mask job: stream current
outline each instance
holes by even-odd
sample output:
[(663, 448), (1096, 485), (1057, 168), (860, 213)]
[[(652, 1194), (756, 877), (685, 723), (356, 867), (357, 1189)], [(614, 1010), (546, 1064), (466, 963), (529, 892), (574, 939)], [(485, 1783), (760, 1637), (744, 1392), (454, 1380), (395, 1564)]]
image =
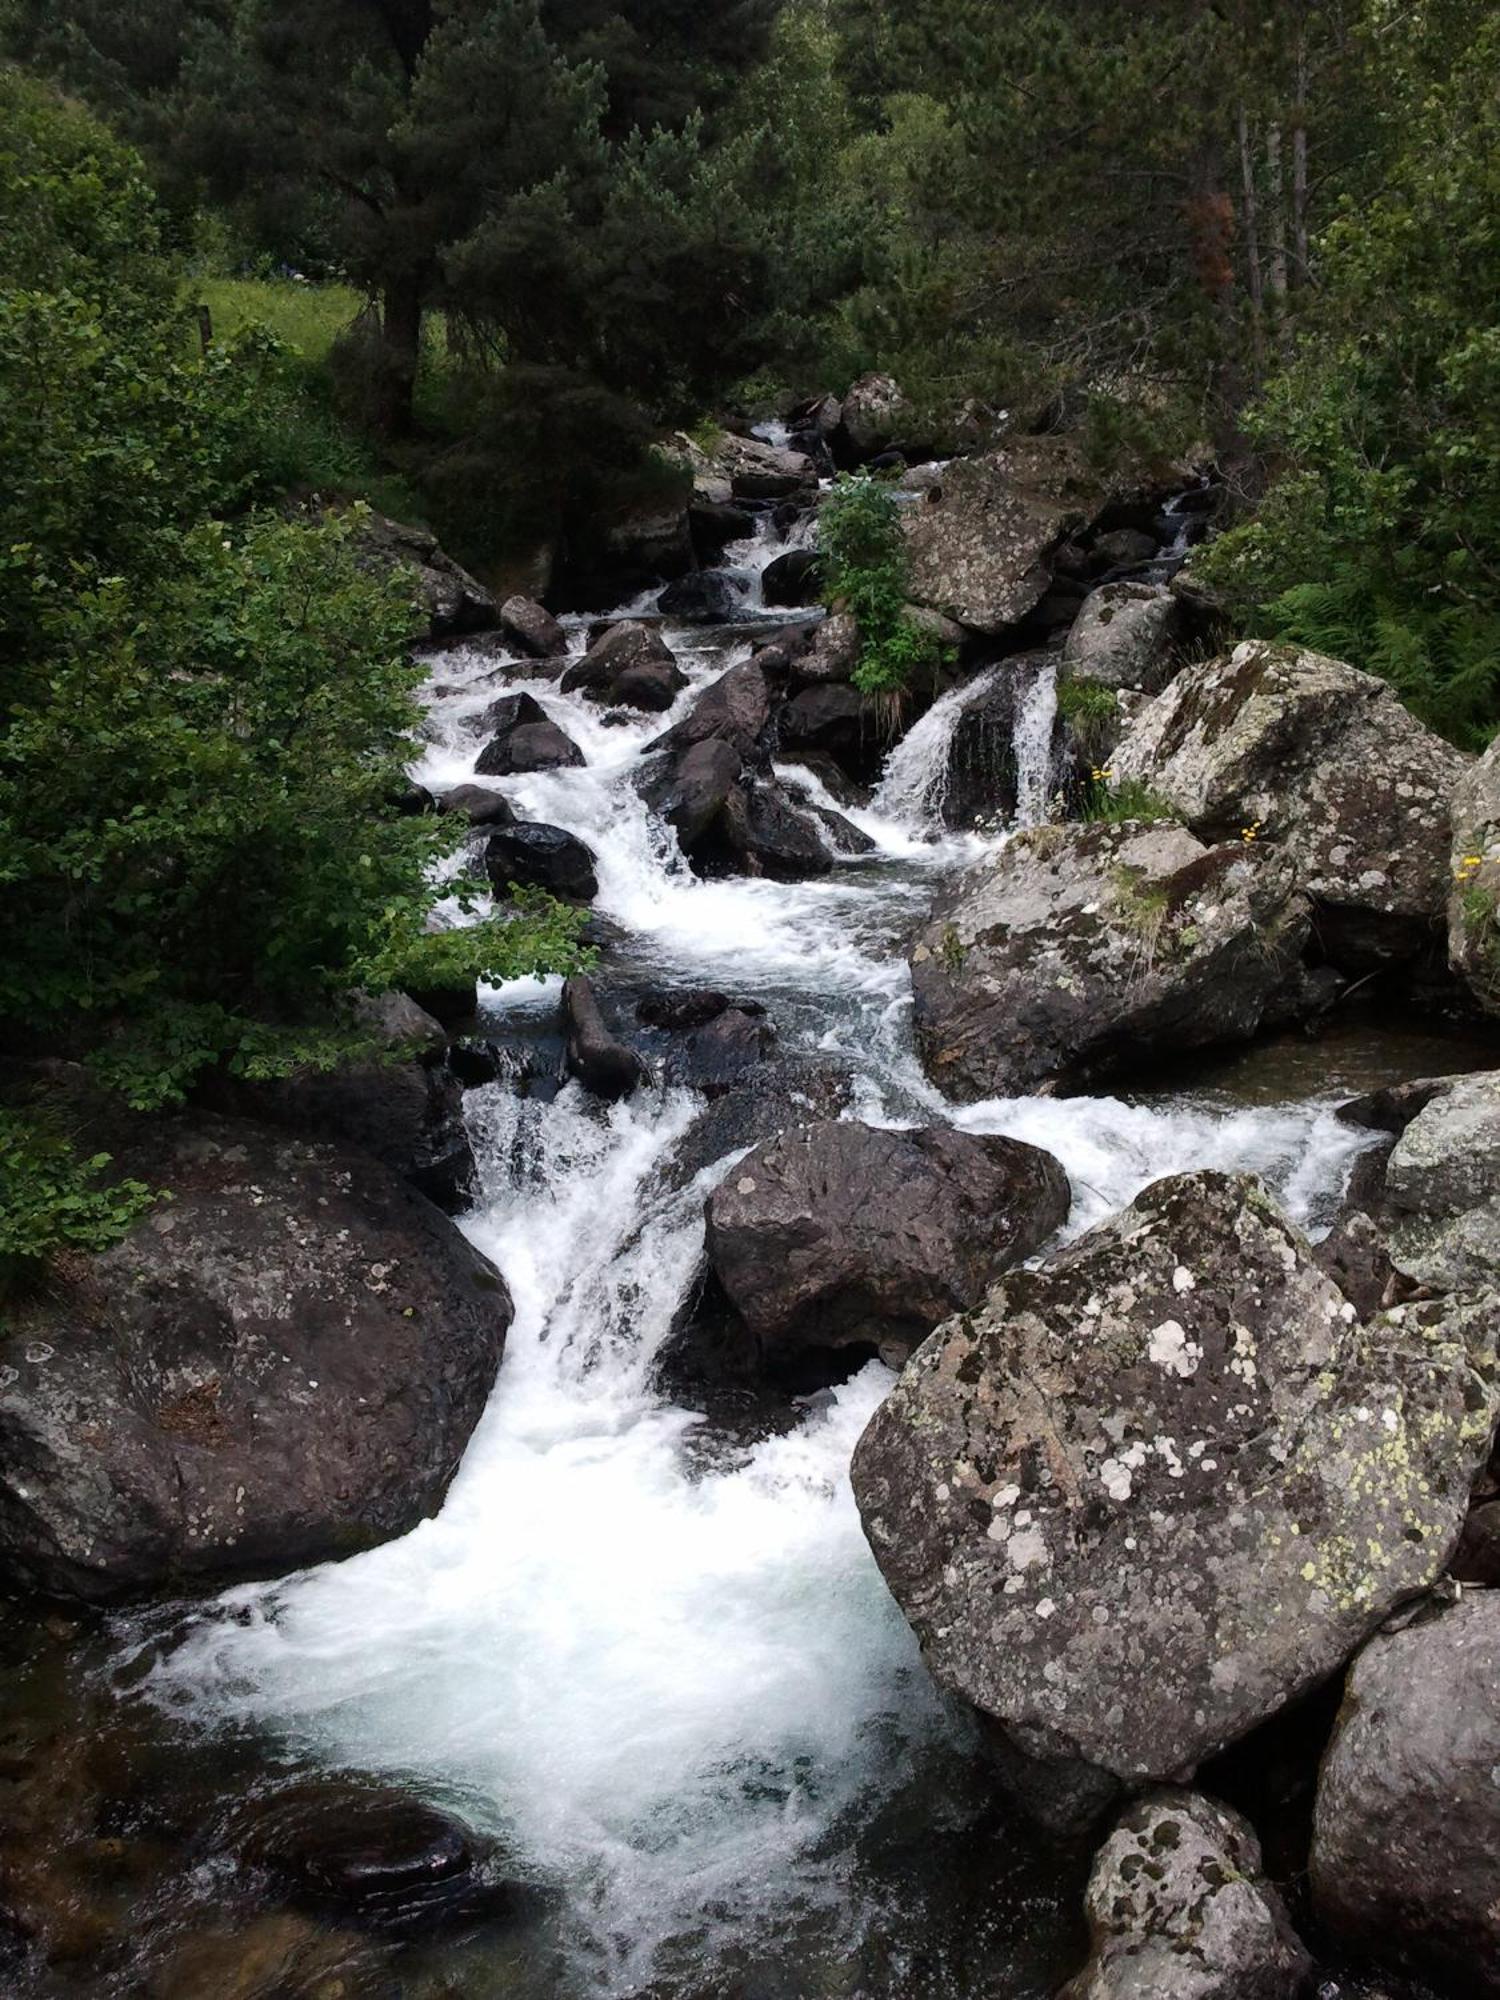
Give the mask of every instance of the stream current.
[[(132, 1635), (151, 1699), (194, 1728), (263, 1734), (299, 1762), (395, 1777), (503, 1839), (518, 1872), (556, 1891), (523, 1970), (481, 1943), (443, 1961), (441, 1981), (402, 1991), (598, 2000), (599, 1995), (1044, 1995), (1076, 1954), (1076, 1877), (1036, 1871), (1025, 1835), (997, 1821), (966, 1722), (936, 1690), (866, 1548), (847, 1480), (851, 1448), (893, 1378), (878, 1363), (800, 1405), (769, 1436), (706, 1440), (703, 1415), (656, 1392), (652, 1365), (699, 1263), (704, 1196), (737, 1156), (724, 1157), (683, 1188), (662, 1170), (703, 1106), (690, 1092), (653, 1088), (606, 1109), (569, 1084), (548, 1102), (497, 1083), (467, 1098), (483, 1193), (460, 1226), (505, 1274), (516, 1312), (497, 1386), (441, 1513), (402, 1539), (342, 1563), (226, 1593), (171, 1636)], [(1006, 837), (949, 834), (937, 819), (949, 737), (974, 683), (941, 701), (892, 753), (870, 809), (849, 812), (875, 849), (815, 883), (696, 879), (630, 782), (643, 749), (749, 648), (749, 627), (665, 632), (691, 682), (670, 714), (617, 724), (491, 648), (456, 646), (433, 662), (426, 737), (412, 775), (437, 792), (469, 779), (483, 742), (477, 719), (498, 694), (525, 687), (586, 753), (585, 767), (496, 781), (523, 816), (569, 828), (597, 853), (598, 911), (617, 932), (597, 981), (712, 986), (765, 1003), (785, 1051), (822, 1052), (853, 1068), (856, 1117), (896, 1125), (940, 1120), (1032, 1141), (1060, 1157), (1075, 1190), (1069, 1235), (1095, 1224), (1161, 1175), (1204, 1166), (1257, 1170), (1306, 1226), (1325, 1222), (1363, 1140), (1332, 1116), (1337, 1094), (1244, 1106), (1208, 1090), (1142, 1099), (1034, 1097), (951, 1106), (924, 1077), (912, 1053), (904, 941), (944, 884)], [(557, 1010), (556, 982), (519, 982), (483, 995), (486, 1032), (522, 1037)], [(1025, 702), (1016, 727), (1023, 811), (1048, 797), (1049, 684)], [(745, 546), (748, 616), (758, 612), (758, 572), (782, 544)], [(817, 780), (789, 765), (783, 776), (818, 795)], [(984, 1970), (964, 1969), (984, 1934)], [(961, 1887), (973, 1856), (983, 1884)]]

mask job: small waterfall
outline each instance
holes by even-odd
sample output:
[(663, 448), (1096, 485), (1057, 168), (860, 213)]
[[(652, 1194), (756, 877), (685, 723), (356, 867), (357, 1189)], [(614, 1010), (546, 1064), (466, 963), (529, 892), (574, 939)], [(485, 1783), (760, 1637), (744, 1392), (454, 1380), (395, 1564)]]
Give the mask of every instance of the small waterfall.
[(994, 668), (940, 698), (892, 749), (872, 801), (873, 810), (902, 825), (923, 830), (940, 828), (951, 775), (950, 753), (962, 713), (994, 686), (1004, 669)]
[(1054, 739), (1057, 715), (1057, 670), (1055, 661), (1043, 662), (1016, 707), (1013, 734), (1017, 779), (1016, 825), (1024, 827), (1037, 825), (1048, 817), (1054, 777)]

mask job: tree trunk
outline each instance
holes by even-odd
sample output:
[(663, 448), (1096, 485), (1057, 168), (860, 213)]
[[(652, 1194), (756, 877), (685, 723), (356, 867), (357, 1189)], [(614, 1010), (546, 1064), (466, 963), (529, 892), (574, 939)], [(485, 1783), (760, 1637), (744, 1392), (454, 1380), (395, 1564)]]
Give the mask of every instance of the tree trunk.
[(1297, 56), (1297, 97), (1292, 136), (1293, 178), (1293, 273), (1296, 283), (1305, 284), (1310, 281), (1309, 234), (1307, 211), (1307, 135), (1306, 128), (1307, 64), (1305, 40), (1299, 37)]
[(1273, 122), (1268, 129), (1266, 147), (1268, 194), (1270, 209), (1268, 233), (1269, 239), (1269, 258), (1268, 281), (1270, 291), (1278, 300), (1285, 297), (1288, 281), (1286, 243), (1286, 225), (1282, 133), (1280, 122)]
[(383, 290), (379, 374), (374, 393), (377, 426), (382, 434), (392, 439), (409, 436), (413, 423), (413, 401), (420, 350), (425, 288), (420, 274), (410, 273), (392, 279)]
[(1242, 187), (1242, 208), (1251, 315), (1252, 342), (1257, 378), (1263, 377), (1265, 357), (1264, 328), (1264, 288), (1259, 239), (1257, 194), (1255, 182), (1254, 163), (1248, 116), (1245, 106), (1241, 104), (1238, 115), (1238, 132)]

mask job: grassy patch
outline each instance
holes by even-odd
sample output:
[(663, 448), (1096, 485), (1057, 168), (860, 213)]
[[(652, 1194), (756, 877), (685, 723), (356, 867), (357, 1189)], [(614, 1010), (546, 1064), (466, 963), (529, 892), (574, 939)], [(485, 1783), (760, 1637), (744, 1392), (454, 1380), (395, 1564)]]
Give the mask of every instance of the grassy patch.
[(1110, 769), (1096, 767), (1091, 772), (1083, 794), (1080, 817), (1084, 822), (1117, 824), (1132, 821), (1179, 820), (1180, 815), (1170, 801), (1155, 793), (1142, 779), (1127, 779), (1116, 782)]

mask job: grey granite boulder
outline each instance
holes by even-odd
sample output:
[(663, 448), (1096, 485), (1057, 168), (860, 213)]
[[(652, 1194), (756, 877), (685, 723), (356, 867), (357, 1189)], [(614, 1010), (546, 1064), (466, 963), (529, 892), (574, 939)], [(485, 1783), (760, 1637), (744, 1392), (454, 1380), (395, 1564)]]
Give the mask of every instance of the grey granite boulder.
[(1016, 1094), (1050, 1081), (1077, 1087), (1184, 1048), (1246, 1038), (1255, 1032), (1272, 997), (1296, 966), (1308, 931), (1308, 913), (1285, 857), (1235, 841), (1208, 849), (1183, 827), (1168, 822), (1046, 826), (1022, 833), (960, 881), (952, 901), (919, 936), (911, 955), (917, 1045), (928, 1073), (948, 1094), (965, 1099)]
[(853, 1461), (854, 1491), (875, 1556), (939, 1683), (993, 1719), (1020, 1751), (1137, 1785), (1188, 1779), (1199, 1764), (1335, 1672), (1389, 1612), (1433, 1583), (1459, 1538), (1472, 1480), (1489, 1453), (1497, 1406), (1494, 1311), (1463, 1300), (1398, 1306), (1366, 1322), (1315, 1262), (1309, 1245), (1252, 1177), (1203, 1172), (1158, 1181), (1124, 1212), (1035, 1268), (1008, 1272), (978, 1310), (947, 1322), (918, 1350), (860, 1440)]
[(1088, 595), (1067, 637), (1062, 665), (1067, 677), (1115, 689), (1128, 688), (1158, 694), (1181, 664), (1176, 652), (1186, 623), (1182, 605), (1165, 586), (1128, 581), (1103, 585)]
[(1420, 724), (1385, 682), (1330, 658), (1292, 646), (1250, 640), (1223, 658), (1187, 668), (1133, 721), (1111, 757), (1116, 781), (1141, 780), (1172, 804), (1195, 833), (1208, 841), (1239, 837), (1246, 828), (1288, 855), (1313, 906), (1318, 939), (1327, 958), (1355, 975), (1410, 960), (1433, 946), (1443, 936), (1450, 872), (1450, 801), (1467, 764), (1464, 756)]

